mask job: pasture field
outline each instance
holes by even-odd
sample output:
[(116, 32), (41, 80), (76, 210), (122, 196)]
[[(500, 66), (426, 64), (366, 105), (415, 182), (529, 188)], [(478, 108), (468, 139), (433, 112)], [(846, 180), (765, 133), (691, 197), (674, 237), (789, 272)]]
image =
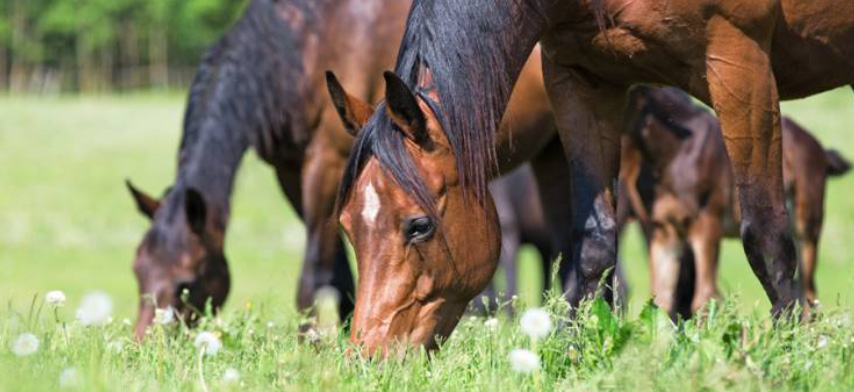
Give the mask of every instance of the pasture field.
[[(746, 263), (739, 241), (726, 241), (721, 257), (721, 287), (726, 299), (713, 307), (708, 317), (672, 328), (659, 312), (645, 306), (649, 297), (647, 260), (636, 229), (621, 244), (621, 258), (626, 264), (631, 293), (625, 315), (614, 316), (599, 303), (587, 304), (577, 323), (569, 323), (534, 346), (542, 359), (542, 370), (528, 375), (512, 371), (507, 355), (514, 348), (531, 348), (533, 343), (519, 331), (518, 320), (501, 315), (496, 328), (484, 325), (485, 317), (467, 318), (433, 358), (416, 353), (403, 360), (369, 361), (348, 354), (344, 333), (325, 336), (315, 345), (297, 345), (294, 293), (301, 260), (304, 231), (277, 188), (273, 172), (251, 154), (245, 157), (236, 188), (226, 246), (234, 287), (223, 314), (191, 331), (176, 326), (155, 328), (146, 344), (136, 345), (124, 320), (133, 320), (137, 295), (130, 262), (148, 222), (136, 211), (123, 183), (126, 177), (151, 194), (160, 194), (173, 179), (184, 95), (146, 95), (44, 99), (0, 96), (0, 385), (0, 391), (56, 390), (61, 385), (82, 390), (386, 390), (390, 391), (479, 390), (854, 390), (854, 261), (852, 257), (854, 225), (854, 174), (831, 182), (828, 189), (826, 220), (819, 255), (818, 283), (821, 307), (812, 323), (772, 322), (768, 316), (769, 303)], [(841, 89), (812, 98), (784, 104), (783, 111), (813, 131), (824, 144), (854, 159), (854, 95), (850, 89)], [(75, 310), (85, 294), (97, 290), (109, 294), (114, 304), (112, 323), (98, 327), (84, 327), (75, 321)], [(520, 310), (539, 305), (534, 252), (526, 249), (522, 258), (522, 293), (514, 305)], [(224, 345), (216, 356), (201, 356), (193, 343), (200, 330), (215, 331)], [(36, 354), (19, 358), (11, 348), (22, 333), (34, 333), (40, 344)], [(44, 304), (45, 292), (61, 289), (69, 300), (56, 311)], [(555, 317), (566, 312), (559, 300), (546, 304)], [(231, 367), (241, 375), (231, 383), (222, 376)]]

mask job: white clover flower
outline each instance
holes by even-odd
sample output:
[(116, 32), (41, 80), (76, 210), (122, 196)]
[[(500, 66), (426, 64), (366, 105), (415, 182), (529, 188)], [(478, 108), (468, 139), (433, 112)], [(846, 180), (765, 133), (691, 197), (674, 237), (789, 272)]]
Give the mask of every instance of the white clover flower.
[(222, 382), (225, 384), (237, 384), (240, 380), (240, 374), (235, 368), (229, 368), (224, 371), (222, 378)]
[(39, 342), (38, 338), (34, 335), (30, 333), (25, 333), (18, 336), (13, 342), (11, 350), (16, 356), (23, 357), (35, 354), (38, 350), (39, 346)]
[(829, 339), (827, 335), (820, 335), (818, 339), (816, 347), (819, 349), (823, 349), (826, 348), (829, 344)]
[(78, 386), (79, 382), (77, 372), (75, 368), (66, 368), (60, 373), (58, 382), (61, 389), (74, 388)]
[(540, 357), (535, 353), (526, 349), (513, 349), (509, 355), (509, 361), (513, 370), (520, 373), (530, 373), (540, 370)]
[(169, 306), (165, 308), (159, 308), (155, 309), (154, 323), (161, 325), (167, 325), (172, 323), (175, 319), (175, 311), (173, 307)]
[(484, 325), (488, 330), (493, 331), (497, 330), (499, 326), (499, 320), (493, 317), (491, 317), (484, 322)]
[(520, 320), (521, 330), (523, 333), (534, 339), (539, 339), (548, 335), (552, 327), (551, 319), (549, 313), (542, 309), (536, 308), (525, 311)]
[(194, 344), (196, 347), (204, 350), (205, 355), (209, 356), (213, 356), (217, 354), (223, 345), (215, 333), (204, 331), (198, 334), (195, 339)]
[(131, 326), (131, 320), (128, 318), (123, 318), (122, 320), (122, 324), (126, 326)]
[(64, 293), (58, 290), (53, 290), (55, 291), (50, 291), (46, 293), (45, 297), (45, 301), (48, 305), (52, 307), (57, 308), (64, 306), (66, 301), (66, 297)]
[(112, 299), (105, 293), (100, 291), (95, 291), (84, 296), (77, 310), (76, 315), (79, 322), (85, 326), (104, 325), (112, 320), (111, 315), (113, 307)]
[(267, 323), (266, 326), (269, 329), (273, 329), (275, 326), (275, 324), (271, 321)]

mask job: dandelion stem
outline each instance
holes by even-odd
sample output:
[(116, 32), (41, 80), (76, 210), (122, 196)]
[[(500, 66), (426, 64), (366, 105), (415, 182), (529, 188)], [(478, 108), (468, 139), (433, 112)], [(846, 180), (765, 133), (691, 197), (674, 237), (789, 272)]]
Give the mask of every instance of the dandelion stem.
[(200, 345), (198, 360), (198, 370), (201, 388), (205, 392), (210, 392), (206, 384), (203, 368), (203, 360), (207, 344), (204, 343)]

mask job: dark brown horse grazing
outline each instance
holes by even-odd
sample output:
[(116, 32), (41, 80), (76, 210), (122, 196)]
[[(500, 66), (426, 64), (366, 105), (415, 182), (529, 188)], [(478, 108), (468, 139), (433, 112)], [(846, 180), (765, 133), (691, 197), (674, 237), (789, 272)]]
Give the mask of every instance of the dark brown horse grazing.
[(341, 292), (340, 316), (345, 317), (352, 311), (353, 279), (333, 215), (335, 196), (353, 138), (343, 128), (327, 95), (323, 70), (335, 68), (356, 96), (372, 101), (383, 88), (377, 75), (394, 62), (394, 50), (403, 32), (408, 2), (372, 0), (253, 0), (235, 26), (206, 53), (192, 86), (187, 108), (175, 182), (162, 200), (151, 198), (128, 184), (139, 208), (152, 222), (137, 251), (134, 267), (141, 297), (136, 333), (141, 338), (154, 313), (154, 302), (161, 307), (171, 306), (188, 313), (180, 297), (185, 288), (189, 291), (188, 305), (201, 310), (210, 297), (214, 310), (221, 308), (229, 289), (229, 277), (223, 244), (229, 216), (229, 201), (236, 172), (244, 153), (250, 148), (275, 169), (282, 191), (306, 224), (307, 242), (297, 298), (299, 310), (311, 308), (316, 289), (330, 284)]
[[(822, 0), (565, 0), (430, 0), (414, 1), (394, 73), (385, 75), (388, 83), (386, 99), (359, 134), (341, 189), (341, 222), (354, 244), (361, 270), (369, 271), (385, 265), (384, 273), (360, 279), (353, 336), (370, 351), (397, 338), (428, 345), (452, 332), (465, 302), (482, 290), (495, 266), (499, 244), (497, 218), (486, 187), (494, 165), (498, 124), (523, 63), (538, 40), (542, 43), (545, 80), (566, 154), (571, 188), (572, 229), (567, 231), (574, 245), (562, 278), (568, 288), (567, 296), (572, 306), (596, 293), (603, 276), (614, 268), (617, 254), (616, 188), (620, 157), (620, 131), (629, 86), (648, 83), (678, 86), (713, 107), (719, 116), (741, 206), (741, 236), (750, 265), (768, 295), (774, 314), (790, 308), (803, 297), (796, 279), (796, 250), (788, 229), (783, 188), (779, 99), (803, 97), (854, 82), (854, 2)], [(371, 230), (358, 217), (367, 195), (378, 212)], [(391, 292), (381, 307), (376, 301), (380, 292)]]
[[(621, 171), (620, 205), (632, 206), (626, 210), (638, 218), (648, 242), (655, 302), (673, 316), (687, 318), (719, 293), (716, 282), (719, 247), (722, 236), (737, 237), (739, 217), (732, 173), (717, 119), (706, 110), (695, 105), (687, 94), (672, 88), (652, 89), (637, 86), (630, 94), (628, 118), (630, 123), (628, 135), (624, 137)], [(817, 250), (823, 219), (825, 185), (829, 177), (843, 174), (850, 169), (850, 164), (835, 151), (825, 151), (812, 135), (793, 121), (784, 117), (782, 124), (783, 150), (783, 178), (795, 235), (799, 243), (801, 280), (807, 300), (813, 305), (816, 300), (814, 276), (817, 259)], [(682, 286), (691, 289), (688, 293), (680, 290), (680, 267), (691, 263), (695, 264), (693, 283)], [(622, 229), (627, 216), (622, 214), (619, 224)]]

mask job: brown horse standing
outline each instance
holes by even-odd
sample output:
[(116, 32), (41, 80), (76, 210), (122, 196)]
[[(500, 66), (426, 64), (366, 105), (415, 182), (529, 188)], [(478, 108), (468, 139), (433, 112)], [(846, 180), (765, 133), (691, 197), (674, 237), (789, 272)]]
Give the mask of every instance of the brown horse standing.
[[(685, 319), (719, 293), (716, 283), (719, 246), (723, 236), (738, 237), (739, 216), (732, 173), (717, 119), (709, 112), (693, 104), (688, 94), (672, 88), (652, 89), (637, 86), (630, 95), (628, 118), (630, 123), (628, 135), (624, 137), (621, 167), (621, 181), (625, 186), (620, 193), (620, 204), (628, 206), (640, 222), (649, 245), (653, 294), (657, 304), (676, 318), (677, 314)], [(814, 275), (817, 259), (817, 250), (823, 219), (825, 185), (829, 176), (842, 175), (851, 167), (836, 151), (825, 151), (814, 137), (790, 119), (784, 117), (782, 129), (783, 143), (783, 177), (787, 196), (793, 209), (790, 214), (801, 254), (801, 279), (806, 297), (812, 304), (816, 301)], [(681, 268), (692, 262), (695, 268), (694, 288), (688, 292), (679, 291)], [(618, 220), (621, 228), (625, 221), (625, 215)]]
[(393, 63), (396, 46), (403, 32), (408, 2), (373, 0), (253, 0), (235, 26), (206, 53), (192, 86), (187, 108), (175, 182), (162, 200), (151, 198), (128, 184), (140, 210), (153, 222), (138, 248), (134, 266), (141, 296), (136, 335), (142, 337), (154, 314), (154, 304), (189, 312), (180, 296), (187, 289), (189, 306), (202, 310), (209, 297), (215, 311), (222, 306), (231, 285), (223, 247), (234, 177), (245, 152), (250, 148), (275, 169), (281, 189), (306, 225), (307, 243), (296, 303), (301, 311), (312, 307), (316, 290), (329, 284), (341, 292), (340, 317), (352, 313), (353, 280), (336, 224), (331, 220), (337, 188), (352, 142), (331, 105), (325, 88), (324, 69), (336, 69), (356, 96), (373, 101), (383, 87), (376, 75)]
[[(572, 251), (567, 253), (569, 267), (562, 276), (572, 306), (595, 294), (604, 275), (615, 268), (617, 252), (616, 188), (620, 157), (620, 131), (629, 86), (648, 83), (677, 86), (713, 107), (719, 116), (741, 206), (741, 236), (750, 265), (768, 295), (774, 315), (791, 307), (803, 297), (795, 278), (797, 257), (788, 226), (783, 188), (779, 99), (803, 97), (854, 82), (854, 2), (822, 0), (571, 0), (563, 1), (543, 0), (416, 0), (412, 7), (394, 75), (387, 72), (387, 104), (381, 105), (359, 133), (341, 189), (341, 223), (353, 241), (362, 272), (392, 265), (384, 273), (361, 278), (358, 295), (352, 337), (369, 351), (398, 339), (429, 346), (452, 331), (465, 303), (487, 284), (498, 254), (497, 218), (486, 187), (494, 163), (498, 124), (509, 100), (511, 88), (536, 41), (542, 42), (545, 80), (566, 155), (571, 186)], [(383, 216), (381, 225), (367, 225), (359, 218), (365, 189), (374, 189), (370, 199)], [(396, 287), (378, 307), (379, 294), (386, 287)]]

